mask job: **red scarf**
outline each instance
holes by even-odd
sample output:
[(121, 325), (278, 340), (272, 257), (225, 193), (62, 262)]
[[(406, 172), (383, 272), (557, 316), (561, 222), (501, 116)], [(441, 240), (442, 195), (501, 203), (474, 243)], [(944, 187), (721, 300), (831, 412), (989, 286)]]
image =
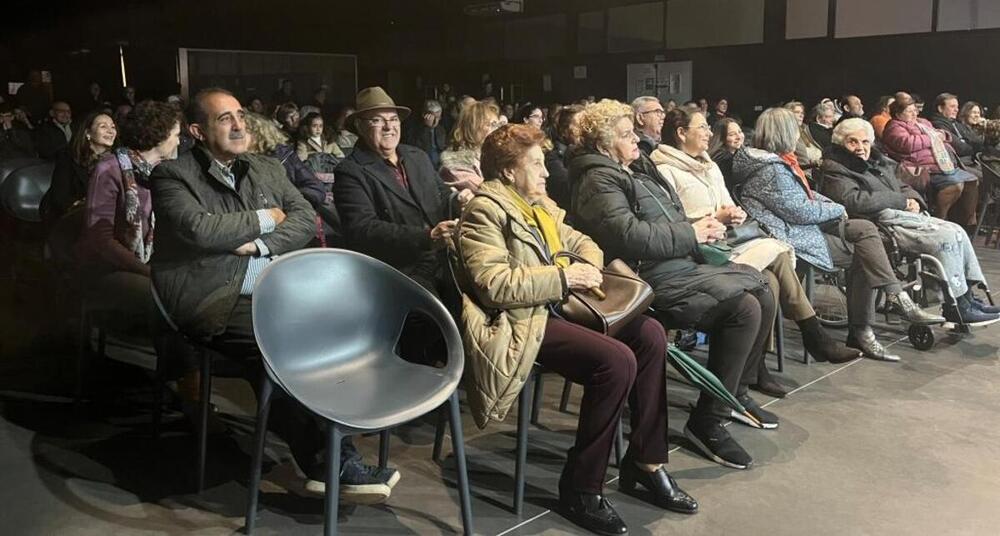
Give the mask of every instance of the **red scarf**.
[(791, 167), (793, 172), (798, 178), (805, 190), (809, 199), (814, 200), (815, 196), (810, 186), (806, 176), (799, 164), (796, 155), (793, 153), (785, 153), (778, 156)]

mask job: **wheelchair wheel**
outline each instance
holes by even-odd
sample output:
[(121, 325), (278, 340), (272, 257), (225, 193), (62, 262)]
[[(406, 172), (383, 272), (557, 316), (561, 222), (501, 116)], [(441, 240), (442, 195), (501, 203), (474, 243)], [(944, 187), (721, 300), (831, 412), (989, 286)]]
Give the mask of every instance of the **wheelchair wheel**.
[(911, 325), (908, 330), (908, 338), (913, 347), (922, 351), (926, 351), (932, 348), (935, 341), (935, 337), (933, 331), (929, 326)]
[(823, 277), (816, 281), (813, 293), (812, 305), (821, 324), (826, 327), (835, 328), (843, 328), (848, 326), (846, 287), (842, 285), (839, 277)]

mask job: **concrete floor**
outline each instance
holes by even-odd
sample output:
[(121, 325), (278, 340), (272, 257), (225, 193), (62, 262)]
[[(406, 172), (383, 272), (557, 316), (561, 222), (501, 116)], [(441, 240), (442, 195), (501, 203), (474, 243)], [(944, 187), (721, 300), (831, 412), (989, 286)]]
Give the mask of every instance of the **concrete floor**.
[[(788, 360), (780, 380), (796, 390), (784, 400), (757, 398), (782, 419), (777, 431), (760, 431), (734, 424), (729, 429), (757, 462), (749, 472), (725, 469), (692, 452), (680, 433), (695, 393), (676, 380), (669, 383), (672, 454), (668, 470), (702, 505), (694, 517), (668, 513), (616, 489), (616, 468), (609, 468), (607, 493), (635, 534), (716, 535), (1000, 535), (1000, 325), (957, 336), (937, 328), (938, 342), (930, 352), (913, 350), (899, 325), (879, 325), (879, 338), (904, 358), (897, 364), (860, 360), (843, 365), (801, 364), (797, 330), (786, 324)], [(2, 297), (0, 387), (0, 534), (25, 535), (233, 534), (243, 525), (253, 400), (248, 384), (235, 380), (217, 380), (214, 397), (230, 432), (210, 438), (208, 488), (200, 495), (191, 493), (194, 469), (194, 442), (183, 419), (176, 415), (158, 442), (148, 436), (148, 389), (139, 368), (114, 364), (103, 367), (90, 404), (75, 407), (66, 397), (71, 358), (48, 305), (19, 300), (8, 293)], [(562, 380), (548, 375), (539, 426), (530, 428), (526, 508), (519, 518), (511, 513), (515, 417), (481, 432), (466, 417), (465, 430), (477, 534), (577, 534), (582, 532), (553, 511), (558, 475), (574, 431), (575, 417), (556, 410)], [(440, 465), (430, 461), (433, 427), (430, 419), (397, 428), (390, 457), (403, 475), (387, 505), (342, 509), (342, 534), (451, 534), (461, 531), (453, 461), (448, 448)], [(271, 436), (257, 533), (263, 535), (321, 534), (322, 503), (290, 492), (302, 485), (283, 444)], [(993, 281), (1000, 281), (1000, 251), (980, 250), (984, 266)], [(375, 453), (372, 437), (358, 440), (362, 453)], [(581, 388), (576, 387), (570, 411), (575, 411)]]

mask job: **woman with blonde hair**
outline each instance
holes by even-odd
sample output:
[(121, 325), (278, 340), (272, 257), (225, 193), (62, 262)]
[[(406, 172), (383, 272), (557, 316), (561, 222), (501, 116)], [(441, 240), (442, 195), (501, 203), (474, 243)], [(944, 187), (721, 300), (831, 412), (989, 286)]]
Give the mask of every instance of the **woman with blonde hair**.
[(500, 112), (496, 105), (487, 101), (478, 101), (462, 109), (454, 128), (449, 148), (441, 153), (441, 165), (439, 173), (446, 184), (459, 190), (469, 190), (475, 193), (484, 179), (480, 164), (480, 155), (482, 144), (486, 137), (500, 126)]
[(290, 181), (313, 207), (318, 209), (324, 205), (327, 195), (326, 187), (316, 176), (298, 157), (294, 149), (288, 142), (288, 136), (276, 126), (274, 122), (263, 116), (252, 112), (246, 112), (246, 119), (247, 131), (250, 137), (248, 148), (250, 153), (261, 154), (275, 158), (282, 164)]
[(619, 258), (634, 268), (654, 289), (656, 315), (671, 328), (694, 328), (710, 334), (708, 367), (754, 416), (753, 420), (740, 416), (705, 393), (701, 395), (683, 431), (690, 441), (710, 459), (728, 467), (745, 470), (753, 464), (752, 458), (727, 432), (722, 422), (730, 418), (758, 428), (777, 429), (779, 419), (749, 397), (748, 386), (755, 384), (766, 341), (770, 334), (776, 309), (774, 296), (766, 277), (751, 267), (722, 260), (710, 263), (702, 251), (725, 236), (726, 228), (713, 214), (689, 221), (678, 195), (657, 170), (651, 159), (640, 152), (633, 124), (633, 108), (611, 99), (586, 106), (580, 117), (581, 148), (569, 160), (569, 176), (573, 189), (573, 222), (581, 231), (591, 236), (610, 258)]

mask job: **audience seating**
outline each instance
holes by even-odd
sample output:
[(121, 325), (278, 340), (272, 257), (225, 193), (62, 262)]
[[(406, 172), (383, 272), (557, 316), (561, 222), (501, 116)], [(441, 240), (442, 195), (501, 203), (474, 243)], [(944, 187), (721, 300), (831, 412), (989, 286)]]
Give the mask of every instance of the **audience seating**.
[(54, 164), (49, 162), (44, 162), (17, 168), (10, 172), (6, 179), (0, 185), (0, 197), (5, 211), (17, 220), (32, 223), (42, 222), (39, 208), (41, 200), (51, 184)]

